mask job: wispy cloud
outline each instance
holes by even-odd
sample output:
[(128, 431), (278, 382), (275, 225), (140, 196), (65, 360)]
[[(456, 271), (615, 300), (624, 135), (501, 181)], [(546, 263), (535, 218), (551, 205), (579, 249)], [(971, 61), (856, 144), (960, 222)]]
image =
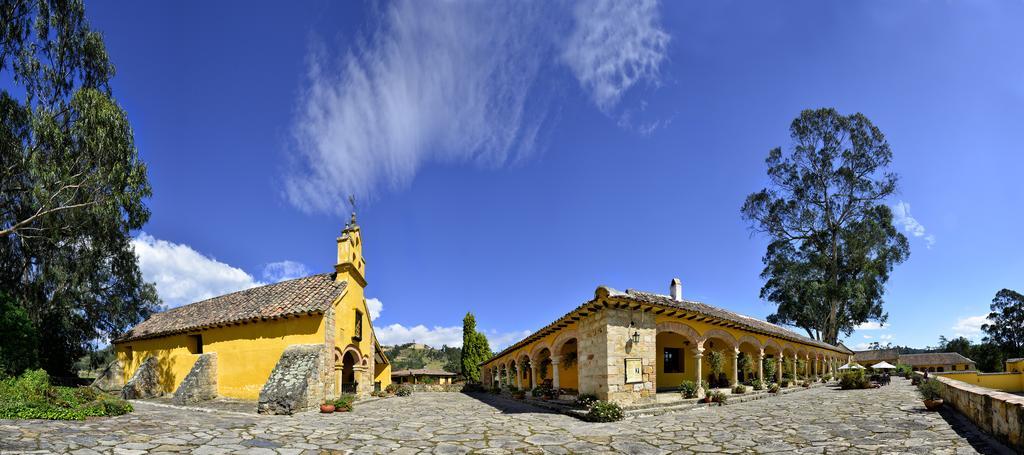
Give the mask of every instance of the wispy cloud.
[(309, 57), (307, 80), (300, 96), (293, 127), (295, 159), (285, 179), (285, 197), (295, 206), (307, 212), (338, 212), (346, 194), (372, 196), (378, 188), (399, 189), (408, 185), (422, 166), (428, 163), (468, 163), (493, 168), (524, 160), (541, 149), (557, 85), (540, 81), (542, 70), (564, 61), (598, 106), (607, 111), (622, 99), (623, 93), (641, 81), (655, 82), (669, 36), (658, 27), (657, 3), (650, 0), (619, 2), (602, 1), (581, 2), (572, 12), (559, 4), (506, 1), (484, 2), (439, 2), (399, 1), (384, 8), (383, 16), (359, 46), (349, 48), (343, 56), (330, 55), (325, 45), (315, 46)]
[(855, 326), (855, 330), (861, 331), (862, 330), (879, 330), (883, 328), (882, 324), (875, 321), (869, 321), (862, 323)]
[(983, 333), (981, 326), (988, 323), (987, 314), (986, 315), (970, 316), (958, 319), (956, 323), (952, 328), (956, 336), (961, 336), (972, 339), (978, 339)]
[(562, 58), (571, 69), (584, 89), (588, 91), (595, 104), (605, 112), (617, 104), (625, 92), (636, 84), (644, 81), (654, 84), (659, 83), (659, 68), (666, 56), (670, 35), (661, 28), (657, 0), (626, 1), (606, 0), (576, 2), (573, 15), (576, 25), (562, 53)]
[(157, 239), (145, 233), (140, 233), (132, 242), (144, 280), (155, 283), (159, 295), (167, 307), (171, 308), (228, 293), (264, 284), (256, 280), (242, 269), (234, 267), (202, 254), (187, 245)]
[(894, 216), (894, 221), (903, 227), (904, 231), (915, 237), (922, 238), (926, 243), (927, 248), (934, 246), (936, 239), (934, 235), (926, 233), (926, 228), (917, 220), (911, 215), (910, 208), (910, 204), (903, 201), (900, 201), (892, 207)]
[(294, 261), (286, 260), (284, 261), (274, 262), (267, 264), (264, 268), (262, 275), (263, 279), (272, 283), (308, 276), (312, 273), (304, 264)]

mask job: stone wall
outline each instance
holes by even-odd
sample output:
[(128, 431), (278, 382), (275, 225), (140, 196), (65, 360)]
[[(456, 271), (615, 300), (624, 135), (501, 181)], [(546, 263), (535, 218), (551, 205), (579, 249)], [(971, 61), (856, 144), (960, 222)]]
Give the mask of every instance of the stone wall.
[(464, 387), (465, 383), (455, 383), (453, 384), (396, 384), (399, 386), (410, 386), (414, 392), (461, 392)]
[(171, 402), (181, 405), (185, 405), (217, 398), (217, 353), (205, 353), (199, 355), (192, 368), (174, 393)]
[(286, 348), (261, 391), (259, 397), (258, 410), (259, 414), (289, 414), (317, 407), (324, 399), (325, 385), (322, 381), (325, 376), (323, 371), (324, 363), (323, 356), (328, 355), (323, 344), (313, 345), (293, 345)]
[[(626, 405), (646, 403), (655, 401), (656, 329), (653, 315), (647, 312), (609, 307), (587, 316), (579, 322), (578, 354), (579, 374), (579, 393), (584, 394), (596, 394), (599, 399), (613, 401)], [(626, 384), (626, 359), (640, 358), (642, 371), (640, 382)], [(639, 342), (632, 342), (633, 333), (639, 333)]]
[(93, 382), (90, 386), (106, 392), (121, 391), (125, 385), (123, 368), (119, 360), (115, 359), (109, 363)]
[(156, 357), (150, 356), (143, 360), (132, 376), (122, 389), (121, 394), (122, 398), (127, 399), (140, 399), (157, 397), (162, 395), (163, 391), (159, 385), (158, 361)]
[(1024, 397), (981, 387), (945, 377), (936, 375), (935, 379), (945, 385), (942, 389), (943, 400), (948, 405), (952, 406), (966, 416), (980, 428), (1008, 445), (1017, 451), (1024, 453)]

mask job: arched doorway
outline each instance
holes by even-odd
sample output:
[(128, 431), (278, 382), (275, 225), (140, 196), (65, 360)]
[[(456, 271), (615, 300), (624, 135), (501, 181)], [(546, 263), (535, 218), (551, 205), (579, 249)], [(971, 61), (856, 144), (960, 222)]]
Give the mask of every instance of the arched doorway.
[(352, 351), (347, 351), (342, 358), (342, 365), (340, 379), (342, 393), (356, 393), (357, 388), (357, 384), (354, 367), (358, 362), (358, 355)]

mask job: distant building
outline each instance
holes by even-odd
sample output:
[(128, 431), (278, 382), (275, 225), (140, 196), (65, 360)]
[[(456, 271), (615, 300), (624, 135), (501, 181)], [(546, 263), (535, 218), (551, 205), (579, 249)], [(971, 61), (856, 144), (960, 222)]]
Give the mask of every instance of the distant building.
[(880, 362), (884, 361), (894, 365), (903, 364), (909, 365), (915, 371), (941, 372), (960, 371), (971, 371), (976, 369), (974, 361), (954, 352), (909, 354), (900, 354), (897, 349), (884, 349), (880, 350), (854, 351), (854, 361), (865, 367), (869, 367)]
[(868, 367), (884, 361), (894, 365), (898, 364), (900, 355), (898, 349), (880, 349), (878, 350), (854, 351), (854, 361), (863, 366)]
[(1015, 372), (1024, 373), (1024, 358), (1013, 358), (1005, 360), (1005, 372)]
[(405, 369), (391, 372), (391, 377), (392, 383), (405, 384), (431, 384), (446, 385), (451, 384), (453, 380), (457, 375), (453, 373), (442, 370), (426, 369)]

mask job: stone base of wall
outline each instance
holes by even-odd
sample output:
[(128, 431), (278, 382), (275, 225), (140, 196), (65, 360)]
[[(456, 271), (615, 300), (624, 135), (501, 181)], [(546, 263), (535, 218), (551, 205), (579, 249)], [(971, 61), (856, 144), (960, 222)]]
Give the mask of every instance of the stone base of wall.
[(119, 392), (125, 385), (123, 377), (123, 369), (119, 360), (114, 360), (105, 367), (90, 386), (106, 392)]
[(466, 384), (462, 383), (456, 383), (454, 384), (399, 384), (399, 386), (405, 385), (411, 387), (414, 392), (461, 392)]
[(257, 411), (261, 414), (289, 414), (317, 407), (324, 399), (325, 384), (322, 383), (325, 376), (323, 371), (325, 348), (323, 344), (315, 345), (293, 345), (286, 348), (260, 393)]
[(1019, 452), (1024, 453), (1024, 397), (973, 385), (960, 381), (936, 375), (934, 378), (944, 384), (942, 392), (943, 399), (946, 404), (953, 407), (966, 416), (980, 428)]
[(217, 358), (216, 353), (206, 353), (200, 355), (187, 375), (174, 393), (172, 400), (173, 404), (185, 405), (217, 398)]
[(158, 361), (156, 357), (149, 356), (145, 359), (122, 389), (121, 394), (122, 398), (127, 399), (141, 399), (157, 397), (163, 395), (163, 391), (160, 386), (158, 372)]

